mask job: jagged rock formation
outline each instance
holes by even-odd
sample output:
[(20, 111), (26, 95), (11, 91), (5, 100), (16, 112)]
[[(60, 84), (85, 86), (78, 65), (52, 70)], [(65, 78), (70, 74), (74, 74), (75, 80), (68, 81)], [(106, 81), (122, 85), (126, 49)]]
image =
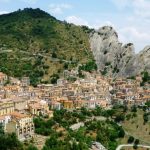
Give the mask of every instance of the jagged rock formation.
[(149, 72), (150, 74), (150, 46), (146, 46), (139, 54), (134, 55), (130, 61), (127, 65), (124, 71), (126, 74), (124, 75), (135, 75), (140, 73), (144, 71), (145, 70)]
[(90, 35), (90, 39), (91, 49), (95, 58), (98, 68), (104, 76), (105, 75), (113, 75), (114, 77), (119, 76), (133, 76), (140, 73), (145, 70), (150, 71), (150, 46), (145, 47), (145, 49), (138, 54), (135, 54), (134, 47), (133, 43), (129, 43), (124, 45), (123, 44), (119, 42), (117, 33), (116, 32), (112, 27), (108, 26), (104, 26), (97, 31), (92, 32)]

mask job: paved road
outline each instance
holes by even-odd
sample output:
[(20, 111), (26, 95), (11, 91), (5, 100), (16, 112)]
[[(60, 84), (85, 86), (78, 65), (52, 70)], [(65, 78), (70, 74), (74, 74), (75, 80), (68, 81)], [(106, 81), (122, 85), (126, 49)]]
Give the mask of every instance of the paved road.
[(25, 53), (30, 55), (37, 56), (41, 56), (45, 58), (47, 58), (54, 62), (59, 62), (60, 61), (70, 63), (73, 61), (68, 61), (63, 59), (55, 58), (50, 57), (52, 56), (47, 56), (40, 53), (31, 53), (26, 51), (20, 50), (19, 52)]
[[(126, 147), (132, 147), (134, 145), (132, 144), (122, 144), (124, 145), (119, 145), (116, 150), (121, 150), (121, 148)], [(150, 149), (150, 146), (142, 145), (138, 145), (138, 147), (141, 147)]]
[[(66, 59), (52, 58), (51, 56), (47, 56), (40, 53), (31, 53), (27, 51), (19, 50), (19, 52), (26, 54), (28, 54), (34, 56), (41, 56), (45, 58), (47, 58), (54, 62), (60, 62), (60, 61), (68, 63), (72, 63), (74, 61), (64, 60)], [(6, 53), (13, 52), (13, 50), (0, 50), (0, 53)]]

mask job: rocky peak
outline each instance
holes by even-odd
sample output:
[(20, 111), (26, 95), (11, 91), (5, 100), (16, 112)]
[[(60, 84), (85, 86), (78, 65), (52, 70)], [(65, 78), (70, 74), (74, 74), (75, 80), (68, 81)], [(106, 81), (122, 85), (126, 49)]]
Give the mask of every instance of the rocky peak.
[(128, 55), (132, 56), (130, 55), (135, 55), (135, 49), (133, 43), (127, 43), (129, 44), (125, 44), (122, 48), (122, 55), (124, 55), (124, 56), (126, 55), (130, 56)]
[(145, 47), (143, 51), (142, 50), (139, 54), (135, 54), (135, 52), (133, 43), (128, 43), (124, 45), (123, 44), (119, 42), (117, 32), (110, 26), (104, 26), (90, 35), (90, 39), (91, 49), (95, 58), (98, 68), (102, 74), (110, 76), (111, 75), (115, 77), (118, 76), (130, 76), (135, 75), (141, 72), (146, 69), (148, 72), (150, 69), (150, 46)]
[(103, 36), (103, 40), (108, 39), (118, 40), (118, 35), (114, 29), (112, 28), (114, 27), (109, 26), (105, 26), (100, 28), (99, 29), (97, 32), (99, 36), (100, 34), (102, 38)]
[(141, 55), (145, 55), (145, 54), (149, 56), (150, 54), (150, 46), (146, 46), (139, 54)]

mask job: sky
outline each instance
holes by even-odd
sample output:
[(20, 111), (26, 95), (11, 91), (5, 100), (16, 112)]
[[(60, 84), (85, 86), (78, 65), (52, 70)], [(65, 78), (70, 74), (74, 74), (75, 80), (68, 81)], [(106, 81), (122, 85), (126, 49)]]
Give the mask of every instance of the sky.
[(134, 43), (136, 54), (146, 46), (150, 44), (150, 0), (0, 0), (0, 14), (12, 12), (17, 10), (29, 7), (34, 8), (39, 8), (47, 12), (53, 16), (60, 20), (65, 20), (70, 23), (73, 23), (77, 25), (84, 25), (97, 29), (103, 26), (108, 25), (112, 26), (116, 30), (119, 35), (119, 40), (124, 44), (129, 42)]

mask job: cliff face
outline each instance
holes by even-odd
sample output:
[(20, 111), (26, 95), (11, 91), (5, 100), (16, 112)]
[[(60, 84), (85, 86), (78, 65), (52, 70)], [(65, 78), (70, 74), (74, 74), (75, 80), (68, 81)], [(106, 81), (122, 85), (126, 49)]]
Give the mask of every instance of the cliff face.
[(135, 55), (135, 57), (134, 55), (129, 63), (128, 62), (126, 69), (125, 67), (125, 71), (126, 75), (131, 74), (131, 75), (135, 75), (139, 73), (140, 73), (145, 70), (149, 72), (150, 74), (150, 46), (148, 46), (144, 48), (140, 53)]
[(119, 42), (117, 33), (116, 32), (113, 28), (108, 26), (105, 26), (94, 32), (90, 34), (90, 41), (91, 49), (95, 58), (98, 68), (101, 72), (102, 74), (107, 75), (113, 75), (114, 77), (119, 76), (133, 76), (140, 73), (145, 70), (150, 71), (150, 46), (148, 46), (142, 51), (138, 54), (135, 54), (134, 47), (133, 43), (129, 43), (124, 45), (123, 44)]

